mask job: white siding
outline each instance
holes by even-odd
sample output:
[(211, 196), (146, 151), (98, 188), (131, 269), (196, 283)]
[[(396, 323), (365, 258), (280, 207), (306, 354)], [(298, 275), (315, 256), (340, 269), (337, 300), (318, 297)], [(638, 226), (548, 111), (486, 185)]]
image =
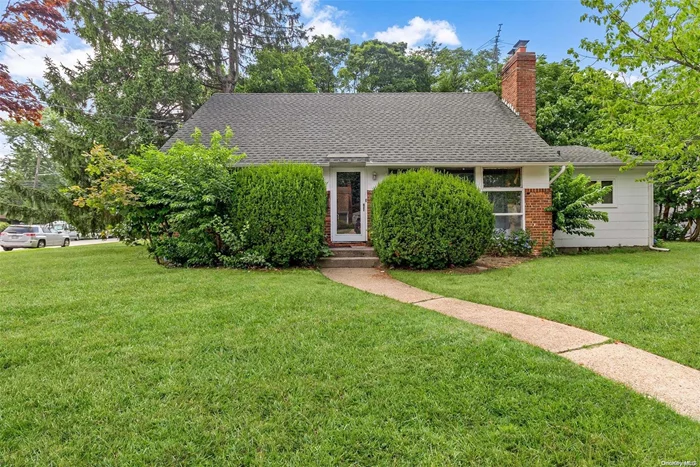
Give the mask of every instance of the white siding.
[(523, 188), (549, 188), (549, 166), (522, 166)]
[(554, 236), (555, 246), (560, 247), (603, 247), (626, 246), (645, 246), (649, 244), (652, 235), (651, 218), (652, 212), (651, 185), (636, 181), (645, 175), (646, 169), (637, 168), (621, 173), (617, 167), (608, 168), (585, 168), (577, 169), (575, 173), (584, 173), (596, 181), (607, 180), (613, 180), (613, 205), (594, 208), (608, 212), (609, 222), (595, 222), (594, 237), (575, 236), (556, 232)]

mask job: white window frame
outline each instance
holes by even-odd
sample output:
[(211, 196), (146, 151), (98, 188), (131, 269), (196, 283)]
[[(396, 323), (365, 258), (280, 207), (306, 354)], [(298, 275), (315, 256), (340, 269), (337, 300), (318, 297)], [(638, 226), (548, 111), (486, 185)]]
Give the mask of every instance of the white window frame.
[[(523, 177), (522, 167), (478, 167), (475, 171), (475, 176), (477, 187), (483, 192), (520, 192), (520, 197), (521, 213), (494, 213), (494, 217), (505, 216), (520, 216), (521, 224), (521, 230), (525, 230), (525, 214), (526, 208), (524, 196)], [(484, 170), (512, 170), (514, 169), (520, 170), (520, 187), (485, 187), (484, 185), (483, 178)]]
[(613, 187), (612, 194), (612, 203), (598, 203), (590, 207), (597, 208), (617, 208), (616, 197), (616, 177), (600, 177), (595, 179), (591, 178), (591, 182), (596, 183), (600, 182), (602, 185), (602, 182), (611, 182)]

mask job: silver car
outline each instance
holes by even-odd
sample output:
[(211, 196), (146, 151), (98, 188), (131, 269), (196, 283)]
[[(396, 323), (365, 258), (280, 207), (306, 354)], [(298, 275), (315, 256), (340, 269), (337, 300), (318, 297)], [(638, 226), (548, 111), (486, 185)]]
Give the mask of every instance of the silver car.
[(48, 246), (59, 246), (66, 247), (70, 245), (70, 240), (69, 235), (57, 232), (49, 226), (31, 225), (11, 225), (4, 230), (0, 235), (0, 247), (6, 251), (10, 251), (16, 248), (42, 248)]

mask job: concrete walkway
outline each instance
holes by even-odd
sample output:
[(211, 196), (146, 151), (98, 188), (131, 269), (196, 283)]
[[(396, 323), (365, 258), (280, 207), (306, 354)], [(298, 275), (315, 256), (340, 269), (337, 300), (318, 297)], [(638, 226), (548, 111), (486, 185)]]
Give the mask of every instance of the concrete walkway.
[(624, 384), (639, 392), (653, 397), (667, 404), (679, 413), (700, 421), (700, 371), (621, 343), (614, 343), (610, 338), (571, 326), (521, 313), (451, 298), (446, 298), (405, 284), (376, 269), (330, 268), (320, 270), (329, 279), (361, 290), (425, 308), (509, 335), (517, 339), (560, 355), (601, 375)]

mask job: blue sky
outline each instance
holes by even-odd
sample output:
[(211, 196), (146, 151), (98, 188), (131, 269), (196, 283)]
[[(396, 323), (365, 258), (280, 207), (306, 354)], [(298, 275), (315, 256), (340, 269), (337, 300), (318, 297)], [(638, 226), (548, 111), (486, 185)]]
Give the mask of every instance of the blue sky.
[[(599, 37), (603, 32), (601, 28), (587, 22), (580, 22), (580, 16), (587, 11), (577, 0), (293, 0), (305, 24), (315, 28), (314, 33), (348, 37), (354, 42), (376, 37), (383, 40), (408, 42), (410, 47), (418, 47), (432, 40), (451, 46), (462, 46), (466, 48), (477, 49), (494, 37), (499, 23), (503, 23), (501, 36), (503, 54), (519, 39), (530, 39), (529, 50), (547, 55), (550, 60), (558, 60), (566, 57), (569, 48), (578, 46), (582, 37)], [(0, 52), (0, 61), (8, 66), (10, 71), (16, 78), (40, 81), (44, 70), (44, 57), (49, 56), (57, 62), (72, 66), (90, 53), (90, 48), (73, 35), (65, 35), (55, 45), (48, 47), (40, 45), (21, 45)]]
[[(316, 26), (316, 32), (334, 32), (358, 42), (365, 38), (404, 40), (411, 45), (419, 46), (430, 40), (435, 39), (448, 45), (476, 49), (495, 36), (499, 23), (503, 23), (501, 36), (504, 54), (518, 39), (530, 39), (529, 49), (554, 60), (565, 58), (570, 47), (577, 47), (582, 37), (599, 37), (603, 32), (601, 28), (588, 22), (581, 22), (579, 17), (587, 11), (577, 0), (338, 0), (297, 0), (305, 24)], [(413, 44), (416, 40), (422, 33), (422, 39)]]

